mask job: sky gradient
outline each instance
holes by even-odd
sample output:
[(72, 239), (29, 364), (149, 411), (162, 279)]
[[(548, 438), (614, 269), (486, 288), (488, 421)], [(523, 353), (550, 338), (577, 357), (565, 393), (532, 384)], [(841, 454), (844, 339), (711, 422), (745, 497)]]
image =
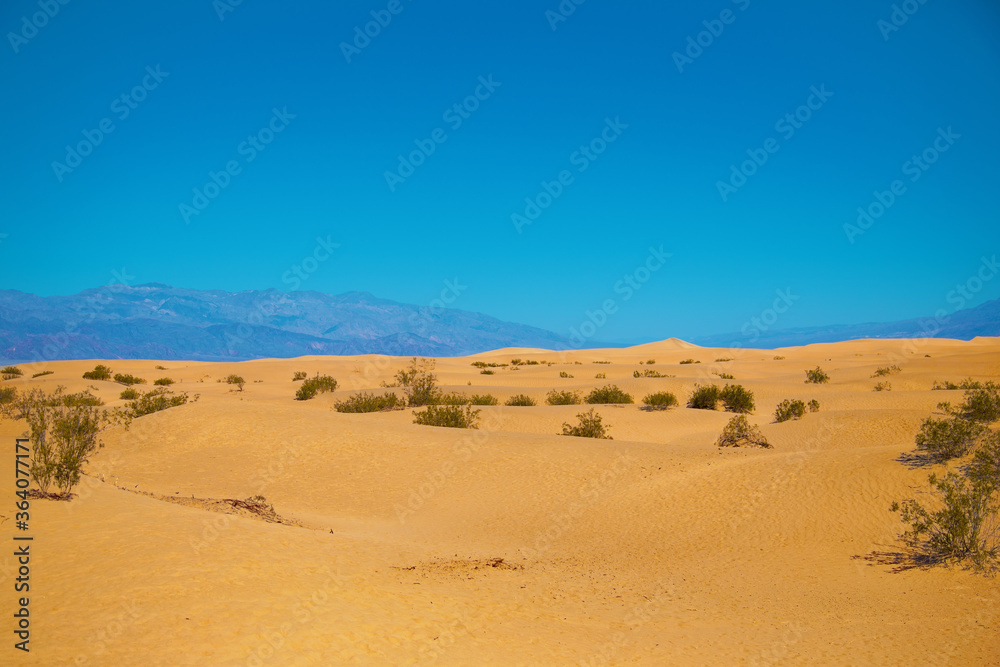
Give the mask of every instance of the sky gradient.
[[(774, 328), (903, 319), (955, 308), (947, 296), (1000, 250), (1000, 124), (1000, 6), (991, 1), (925, 2), (766, 3), (750, 0), (682, 3), (540, 2), (303, 2), (288, 6), (250, 1), (181, 0), (160, 6), (114, 1), (94, 5), (15, 0), (0, 8), (4, 42), (0, 48), (3, 214), (0, 223), (1, 287), (44, 295), (67, 294), (121, 280), (233, 291), (270, 288), (367, 293), (425, 306), (457, 281), (461, 288), (453, 306), (566, 334), (612, 301), (614, 308), (594, 337), (602, 341), (635, 342), (737, 331), (785, 295), (788, 304)], [(982, 282), (965, 306), (1000, 297), (998, 280)]]

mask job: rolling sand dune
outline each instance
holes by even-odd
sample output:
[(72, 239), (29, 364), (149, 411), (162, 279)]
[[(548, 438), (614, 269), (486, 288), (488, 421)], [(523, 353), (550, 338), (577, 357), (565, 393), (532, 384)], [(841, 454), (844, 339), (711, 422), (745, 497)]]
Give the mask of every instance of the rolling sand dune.
[[(625, 349), (559, 352), (514, 349), (436, 361), (435, 373), (446, 391), (534, 396), (539, 407), (484, 407), (479, 431), (413, 425), (411, 410), (371, 414), (339, 414), (332, 401), (390, 379), (408, 360), (374, 356), (221, 363), (109, 361), (115, 371), (177, 380), (172, 389), (200, 394), (199, 401), (140, 418), (130, 428), (109, 430), (72, 502), (32, 501), (31, 659), (12, 649), (9, 633), (0, 663), (29, 665), (227, 665), (446, 664), (467, 665), (740, 664), (1000, 665), (1000, 581), (954, 567), (899, 572), (855, 557), (892, 545), (902, 526), (888, 506), (923, 486), (929, 472), (896, 461), (940, 400), (960, 400), (961, 391), (930, 391), (934, 380), (1000, 379), (1000, 338), (968, 342), (867, 340), (778, 350), (713, 350), (673, 340)], [(751, 417), (775, 447), (768, 450), (721, 450), (713, 444), (731, 414), (682, 408), (652, 413), (630, 406), (598, 406), (614, 441), (556, 436), (583, 407), (540, 405), (551, 388), (585, 391), (613, 382), (637, 398), (663, 388), (683, 401), (696, 383), (721, 382), (712, 372), (729, 373), (756, 393), (757, 410)], [(92, 384), (108, 405), (120, 405), (121, 385), (80, 379), (95, 361), (52, 362), (53, 375), (3, 384), (81, 390)], [(292, 372), (329, 373), (340, 381), (339, 392), (295, 402)], [(774, 406), (784, 398), (817, 399), (823, 408), (797, 421), (771, 424)], [(272, 523), (217, 501), (263, 495), (287, 524)], [(508, 362), (514, 357), (554, 362), (480, 374), (471, 361)], [(14, 557), (0, 555), (4, 609), (13, 608)], [(827, 385), (804, 384), (804, 370), (820, 365), (832, 378)], [(0, 433), (9, 442), (24, 430), (23, 422), (2, 421)], [(247, 378), (243, 393), (216, 381), (232, 372)], [(893, 362), (902, 373), (873, 380), (872, 371)], [(649, 369), (675, 377), (634, 379), (632, 371)], [(7, 455), (0, 475), (12, 481), (12, 455)], [(880, 380), (891, 381), (892, 392), (872, 391)]]

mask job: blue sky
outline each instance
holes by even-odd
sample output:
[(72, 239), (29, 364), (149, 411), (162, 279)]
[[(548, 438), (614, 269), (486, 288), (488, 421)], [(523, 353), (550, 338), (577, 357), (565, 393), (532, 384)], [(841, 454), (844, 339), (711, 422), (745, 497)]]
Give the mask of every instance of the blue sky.
[[(455, 278), (463, 288), (453, 306), (566, 333), (611, 300), (614, 307), (595, 339), (633, 342), (734, 331), (773, 305), (778, 289), (796, 296), (775, 328), (902, 319), (954, 308), (946, 296), (1000, 250), (1000, 124), (1000, 6), (988, 0), (891, 4), (882, 2), (800, 3), (750, 0), (679, 3), (541, 2), (301, 2), (288, 7), (253, 0), (100, 3), (11, 0), (0, 9), (0, 68), (3, 210), (0, 227), (1, 286), (44, 295), (69, 294), (118, 279), (208, 289), (308, 289), (337, 293), (355, 290), (426, 306)], [(1000, 296), (998, 280), (983, 282), (967, 306)], [(857, 227), (858, 207), (882, 214)]]

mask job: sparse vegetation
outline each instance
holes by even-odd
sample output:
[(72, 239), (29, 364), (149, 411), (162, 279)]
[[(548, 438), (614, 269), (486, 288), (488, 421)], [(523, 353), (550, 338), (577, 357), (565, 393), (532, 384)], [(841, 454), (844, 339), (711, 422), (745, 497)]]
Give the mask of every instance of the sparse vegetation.
[(361, 392), (341, 401), (335, 402), (334, 409), (341, 413), (367, 413), (393, 410), (404, 408), (404, 400), (392, 392), (386, 392), (381, 395), (371, 393)]
[(673, 375), (669, 375), (663, 374), (653, 369), (646, 369), (642, 371), (637, 370), (633, 372), (633, 377), (636, 378), (646, 377), (647, 378), (659, 378), (674, 377)]
[(159, 386), (168, 386), (174, 384), (174, 380), (168, 377), (162, 377), (154, 380), (153, 384)]
[(804, 382), (809, 383), (814, 383), (819, 384), (829, 382), (829, 375), (824, 372), (818, 365), (815, 369), (805, 371), (807, 378)]
[(307, 376), (307, 372), (303, 371), (295, 371), (293, 374), (293, 382), (304, 380)]
[(734, 376), (732, 374), (723, 372), (723, 373), (716, 372), (712, 373), (717, 376), (721, 379), (734, 379)]
[(108, 366), (101, 364), (97, 364), (93, 370), (82, 374), (83, 379), (94, 380), (109, 380), (112, 376), (112, 371)]
[(931, 390), (956, 390), (960, 389), (960, 385), (947, 381), (940, 383), (934, 380)]
[(140, 395), (140, 391), (130, 387), (123, 390), (120, 394), (119, 398), (122, 400), (132, 400), (137, 399)]
[(156, 370), (166, 370), (166, 367), (165, 367), (161, 365), (158, 365), (154, 366), (155, 371)]
[(32, 377), (33, 379), (36, 378), (54, 374), (54, 371), (50, 370), (46, 370), (33, 374)]
[(564, 423), (562, 435), (567, 436), (596, 438), (599, 439), (613, 439), (607, 432), (607, 428), (602, 421), (602, 417), (592, 408), (586, 412), (578, 414), (578, 424), (574, 426), (568, 423)]
[(656, 361), (655, 359), (650, 359), (646, 361), (647, 366), (648, 365), (653, 365), (657, 362)]
[(715, 385), (696, 385), (686, 404), (690, 408), (699, 409), (716, 410), (720, 397), (720, 388)]
[(15, 387), (0, 387), (0, 414), (6, 415), (8, 406), (11, 406), (17, 399), (17, 391)]
[(701, 362), (690, 358), (681, 361), (678, 363), (684, 365), (691, 364), (702, 363)]
[(806, 409), (806, 404), (800, 400), (795, 400), (785, 399), (777, 405), (774, 415), (774, 420), (779, 423), (795, 419), (800, 419), (805, 415)]
[(889, 365), (891, 366), (878, 367), (871, 376), (872, 378), (879, 377), (887, 376), (900, 373), (902, 369), (896, 364)]
[(17, 378), (22, 376), (23, 374), (22, 370), (15, 366), (6, 366), (0, 370), (0, 377), (4, 380), (8, 380)]
[[(244, 388), (245, 381), (243, 377), (235, 374), (231, 374), (226, 377), (224, 381), (228, 384), (237, 386), (238, 391), (242, 392)], [(332, 381), (334, 385), (332, 390), (336, 388), (336, 381)]]
[(137, 418), (173, 407), (177, 407), (185, 404), (189, 401), (187, 393), (174, 394), (165, 388), (159, 388), (141, 395), (130, 403), (127, 410), (131, 417)]
[(535, 400), (524, 394), (518, 394), (509, 398), (505, 403), (506, 406), (519, 407), (535, 406), (536, 404)]
[(667, 392), (655, 392), (645, 396), (642, 400), (646, 410), (665, 410), (671, 407), (678, 405), (678, 399), (673, 393)]
[(485, 369), (480, 371), (480, 374), (487, 375), (493, 375), (496, 373), (492, 370)]
[(399, 386), (403, 387), (407, 398), (407, 404), (411, 407), (417, 407), (439, 403), (440, 393), (437, 387), (437, 378), (432, 372), (435, 361), (427, 359), (418, 359), (413, 357), (408, 368), (398, 371), (394, 377)]
[(139, 384), (146, 384), (146, 379), (129, 374), (118, 373), (113, 375), (113, 380), (118, 383), (128, 386)]
[(569, 405), (578, 404), (582, 401), (579, 393), (572, 391), (563, 391), (551, 390), (547, 396), (546, 401), (549, 405)]
[(559, 376), (561, 378), (572, 378), (575, 376), (564, 371), (560, 371)]
[(424, 411), (414, 411), (414, 424), (453, 428), (468, 428), (473, 429), (477, 428), (478, 418), (480, 411), (469, 406), (449, 405), (444, 406), (428, 405)]
[(1000, 420), (1000, 385), (993, 382), (975, 382), (970, 379), (962, 383), (961, 388), (965, 390), (964, 400), (957, 411), (966, 419), (982, 423), (990, 423)]
[(606, 379), (606, 373), (602, 373), (604, 372), (595, 374), (595, 379)]
[(820, 409), (820, 403), (816, 399), (812, 399), (806, 404), (810, 412), (818, 412)]
[(773, 360), (784, 360), (785, 358), (784, 356), (780, 355), (775, 355), (773, 358)]
[(609, 361), (602, 360), (598, 360), (596, 361), (592, 361), (593, 364), (610, 364), (613, 362)]
[(715, 359), (715, 362), (718, 363), (733, 361), (734, 360), (733, 358), (729, 358), (723, 357), (724, 358), (719, 358)]
[(740, 413), (752, 413), (755, 408), (754, 396), (752, 391), (740, 385), (731, 385), (727, 384), (719, 393), (719, 397), (722, 401), (726, 410), (731, 412)]
[(883, 391), (891, 391), (891, 382), (885, 381), (876, 384), (872, 390), (878, 392)]
[[(309, 400), (321, 393), (337, 391), (338, 381), (331, 376), (318, 374), (303, 381), (296, 392), (295, 396), (296, 400)], [(241, 383), (243, 378), (238, 378)]]
[(916, 449), (933, 462), (940, 463), (968, 454), (989, 431), (986, 427), (954, 414), (948, 418), (942, 419), (928, 418), (922, 423), (921, 428), (915, 439)]
[(622, 390), (615, 385), (607, 385), (603, 388), (595, 389), (586, 397), (585, 402), (589, 404), (630, 404), (634, 403), (632, 396)]
[(499, 404), (498, 399), (494, 396), (490, 394), (477, 395), (475, 394), (471, 396), (470, 401), (471, 405), (484, 406), (495, 406)]
[(729, 446), (736, 447), (755, 447), (770, 448), (771, 446), (756, 426), (750, 424), (745, 415), (740, 414), (732, 418), (723, 430), (716, 442), (716, 446), (723, 447)]

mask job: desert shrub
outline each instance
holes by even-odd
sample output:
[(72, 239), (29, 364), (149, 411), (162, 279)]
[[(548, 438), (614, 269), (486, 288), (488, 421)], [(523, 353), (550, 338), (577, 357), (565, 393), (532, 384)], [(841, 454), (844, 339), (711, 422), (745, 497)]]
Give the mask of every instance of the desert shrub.
[(689, 408), (715, 410), (720, 397), (720, 388), (714, 385), (696, 385), (686, 404)]
[(334, 403), (334, 409), (341, 413), (367, 413), (400, 409), (404, 408), (404, 401), (394, 393), (388, 392), (381, 395), (363, 392)]
[(560, 371), (559, 376), (561, 378), (574, 378), (574, 376), (564, 371)]
[(434, 365), (433, 360), (415, 358), (411, 359), (409, 367), (398, 372), (394, 377), (399, 386), (403, 387), (407, 398), (407, 404), (411, 407), (418, 407), (438, 403), (440, 391), (437, 388), (437, 378), (431, 371)]
[(1000, 385), (994, 382), (987, 382), (983, 383), (966, 380), (961, 387), (965, 390), (963, 403), (959, 406), (958, 411), (965, 419), (983, 423), (989, 423), (1000, 420)]
[(595, 379), (606, 379), (606, 373), (602, 373), (604, 372), (595, 374)]
[(166, 370), (166, 367), (165, 367), (161, 365), (158, 365), (154, 366), (155, 371), (156, 370)]
[(813, 399), (808, 402), (807, 406), (810, 412), (818, 412), (820, 408), (820, 405), (818, 401)]
[(7, 380), (17, 378), (22, 376), (23, 374), (22, 370), (15, 366), (6, 366), (0, 370), (0, 376), (3, 380)]
[(954, 472), (949, 472), (941, 477), (933, 474), (928, 477), (934, 505), (929, 508), (916, 499), (908, 499), (900, 503), (892, 503), (891, 511), (898, 512), (903, 522), (909, 524), (909, 529), (899, 537), (912, 553), (912, 558), (917, 564), (928, 565), (952, 561), (968, 563), (978, 570), (986, 570), (995, 567), (1000, 549), (998, 521), (997, 479), (989, 480), (966, 477)]
[(582, 401), (579, 393), (572, 391), (561, 391), (551, 390), (547, 396), (546, 401), (549, 405), (569, 405), (578, 404)]
[(882, 391), (891, 391), (891, 383), (887, 381), (883, 382), (879, 382), (874, 386), (873, 391), (879, 392)]
[(132, 400), (136, 399), (140, 396), (140, 392), (133, 388), (129, 387), (121, 392), (119, 398), (122, 400)]
[(647, 366), (648, 365), (653, 365), (657, 362), (656, 361), (655, 359), (650, 359), (646, 361)]
[(174, 384), (174, 380), (168, 377), (159, 378), (154, 380), (153, 384), (159, 386), (168, 386)]
[(685, 364), (683, 365), (700, 363), (700, 361), (697, 361), (693, 359), (689, 358), (681, 361), (678, 363), (683, 364)]
[(34, 374), (33, 373), (32, 378), (36, 378), (49, 375), (54, 374), (54, 371), (50, 370), (46, 370)]
[(785, 399), (777, 405), (774, 415), (775, 422), (779, 423), (794, 419), (799, 419), (803, 417), (806, 410), (806, 406), (804, 402), (800, 400), (795, 400)]
[(492, 370), (485, 369), (480, 371), (480, 374), (487, 375), (493, 375), (496, 373)]
[(712, 373), (717, 376), (721, 379), (734, 379), (734, 376), (732, 374), (724, 372), (722, 373), (714, 372), (716, 373)]
[(494, 396), (490, 394), (478, 395), (475, 394), (470, 397), (470, 404), (480, 406), (494, 406), (499, 404), (498, 399)]
[(780, 355), (775, 355), (773, 358), (773, 360), (784, 360), (785, 358), (784, 356)]
[(535, 400), (528, 396), (523, 394), (519, 394), (509, 398), (505, 403), (506, 406), (524, 407), (527, 406), (535, 406), (536, 404)]
[(491, 363), (480, 361), (474, 361), (471, 365), (475, 367), (482, 368), (493, 368), (506, 367), (509, 365), (505, 363)]
[(671, 407), (678, 405), (678, 399), (673, 393), (667, 392), (657, 392), (646, 395), (642, 400), (647, 410), (665, 410)]
[(931, 390), (956, 390), (961, 387), (957, 384), (947, 381), (940, 383), (938, 381), (934, 381)]
[(442, 393), (435, 394), (433, 405), (465, 405), (470, 403), (469, 399), (464, 395), (456, 393), (450, 393), (446, 394)]
[(174, 394), (165, 388), (159, 388), (141, 395), (128, 404), (127, 412), (134, 418), (143, 416), (174, 407), (182, 406), (188, 402), (188, 395), (184, 393)]
[(335, 391), (338, 385), (337, 380), (330, 376), (317, 373), (314, 377), (304, 380), (296, 392), (295, 396), (296, 400), (308, 400), (313, 398), (320, 393), (331, 392)]
[(586, 412), (578, 414), (578, 424), (574, 426), (568, 423), (564, 423), (562, 435), (567, 436), (596, 438), (599, 439), (614, 439), (607, 432), (607, 427), (603, 425), (601, 416), (595, 412), (593, 408)]
[[(243, 391), (244, 386), (245, 382), (244, 378), (235, 374), (231, 374), (226, 377), (224, 381), (228, 384), (237, 386), (239, 391)], [(334, 390), (336, 386), (336, 381), (332, 381), (334, 382)]]
[(294, 371), (293, 374), (293, 382), (302, 380), (306, 379), (307, 375), (306, 371)]
[(615, 385), (607, 385), (601, 388), (595, 389), (585, 398), (585, 403), (592, 404), (630, 404), (634, 403), (632, 396), (622, 390)]
[(805, 371), (807, 378), (805, 382), (808, 383), (825, 383), (829, 381), (829, 375), (824, 372), (818, 365), (815, 369)]
[(596, 361), (592, 361), (593, 364), (610, 364), (613, 362), (609, 361), (602, 360), (598, 360)]
[(719, 358), (715, 359), (715, 362), (718, 363), (726, 362), (735, 360), (733, 358), (729, 358), (723, 357), (724, 358)]
[(944, 462), (950, 459), (963, 456), (970, 452), (975, 446), (989, 431), (986, 427), (953, 414), (950, 418), (942, 419), (928, 418), (922, 423), (921, 428), (915, 439), (916, 449), (935, 462)]
[(101, 364), (97, 364), (93, 370), (83, 373), (83, 379), (96, 380), (109, 380), (112, 376), (112, 371), (108, 366)]
[(1000, 431), (991, 434), (985, 438), (967, 469), (967, 476), (975, 483), (982, 483), (1000, 485)]
[(769, 448), (772, 447), (756, 426), (750, 424), (745, 415), (741, 414), (732, 418), (723, 430), (716, 442), (716, 446), (749, 447), (747, 446)]
[(463, 406), (453, 405), (442, 406), (428, 405), (424, 411), (414, 412), (414, 424), (454, 428), (477, 428), (478, 417), (480, 410), (474, 409), (468, 405)]
[(891, 364), (893, 365), (882, 367), (878, 367), (871, 376), (872, 378), (886, 376), (899, 373), (902, 369), (896, 364)]
[(113, 375), (113, 380), (118, 383), (128, 386), (139, 384), (146, 384), (146, 379), (129, 374), (118, 373)]
[(13, 405), (17, 399), (17, 391), (15, 387), (0, 387), (0, 411), (6, 415), (6, 410), (7, 406)]
[(740, 385), (727, 385), (720, 391), (719, 396), (723, 403), (726, 410), (731, 412), (740, 413), (752, 413), (755, 408), (754, 396), (752, 391)]
[(87, 390), (69, 394), (62, 394), (58, 392), (54, 396), (56, 401), (54, 404), (68, 407), (89, 406), (94, 407), (104, 405), (104, 402), (98, 397), (94, 395)]
[(651, 378), (659, 378), (674, 377), (671, 375), (666, 375), (659, 372), (654, 369), (646, 369), (642, 371), (637, 370), (633, 372), (633, 377), (638, 378), (642, 377)]

